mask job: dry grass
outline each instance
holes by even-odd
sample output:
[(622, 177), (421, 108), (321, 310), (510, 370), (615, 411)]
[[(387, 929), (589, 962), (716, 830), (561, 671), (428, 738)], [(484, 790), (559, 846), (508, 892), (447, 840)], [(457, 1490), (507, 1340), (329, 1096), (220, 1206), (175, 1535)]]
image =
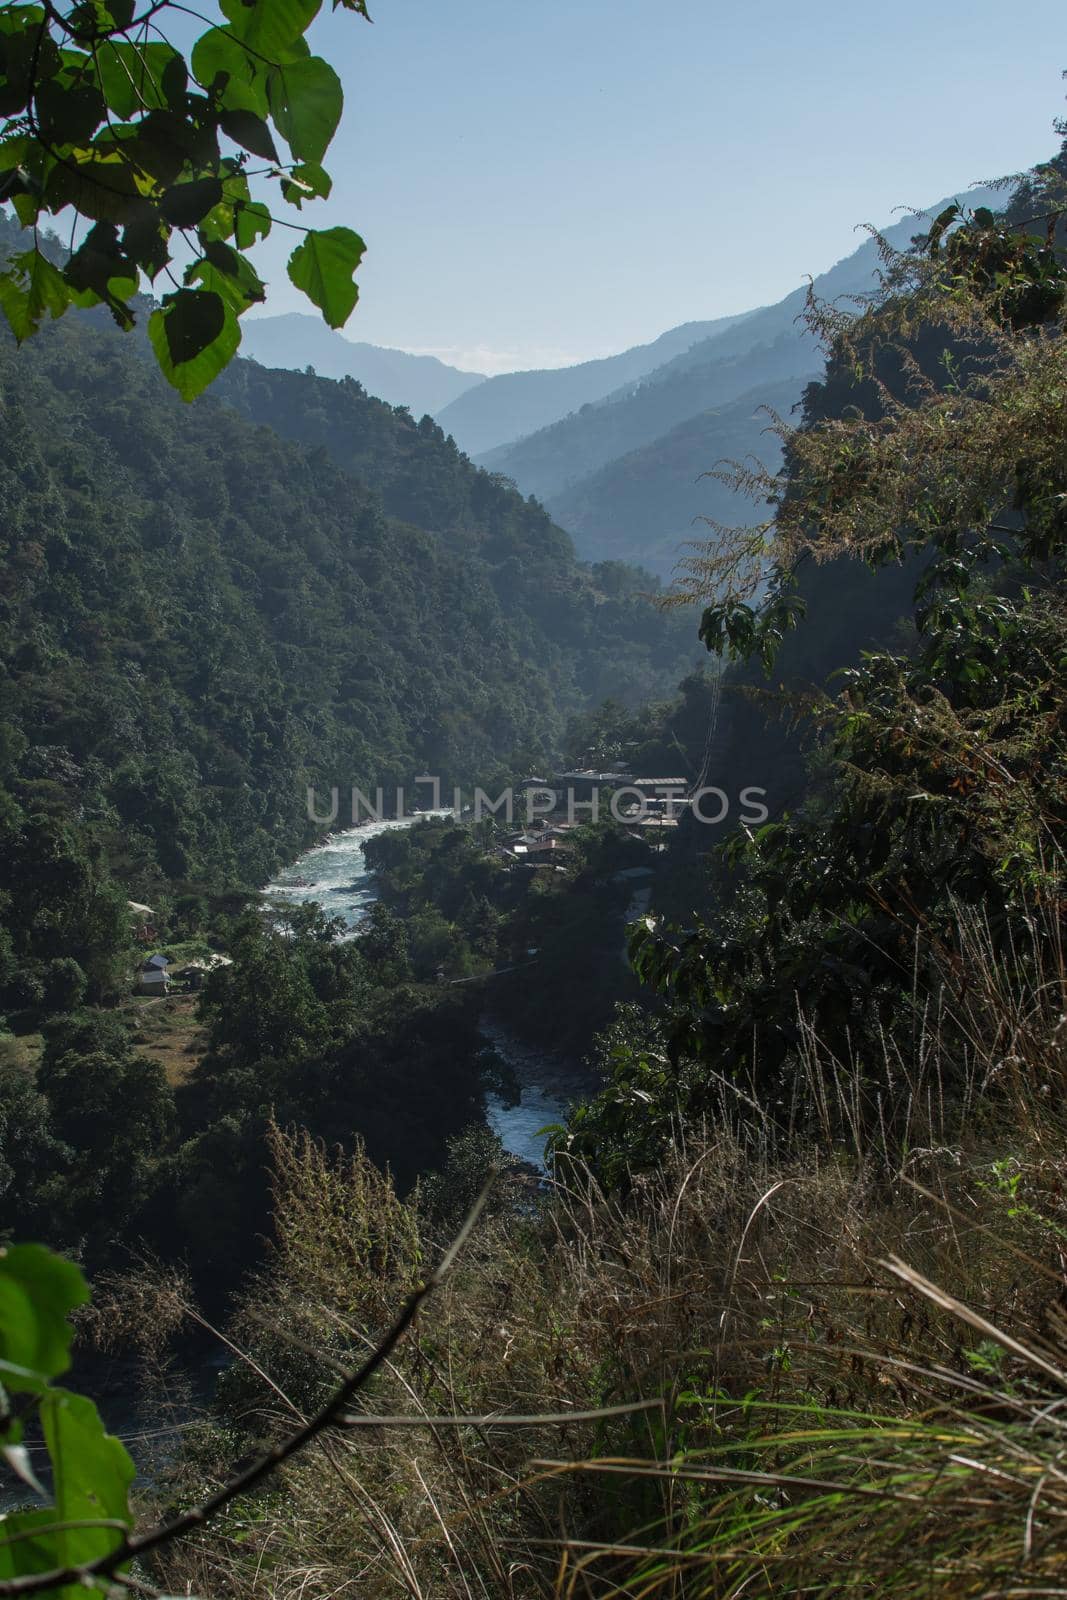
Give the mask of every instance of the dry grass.
[(34, 1074), (39, 1063), (43, 1049), (43, 1036), (38, 1032), (20, 1035), (5, 1034), (0, 1037), (0, 1067), (11, 1067), (30, 1076)]
[(196, 1016), (197, 995), (189, 994), (163, 997), (140, 997), (126, 1003), (121, 1009), (130, 1030), (131, 1041), (137, 1052), (162, 1065), (169, 1083), (176, 1087), (187, 1080), (207, 1049), (207, 1035)]
[[(833, 1062), (809, 1034), (803, 1064), (815, 1121), (783, 1141), (758, 1115), (742, 1133), (692, 1129), (662, 1172), (616, 1202), (588, 1183), (551, 1192), (537, 1210), (522, 1202), (484, 1224), (355, 1420), (194, 1544), (174, 1549), (152, 1578), (168, 1592), (313, 1600), (346, 1593), (466, 1600), (563, 1594), (794, 1595), (1009, 1596), (1066, 1592), (1067, 1440), (1067, 1186), (1061, 1120), (1065, 1039), (1063, 966), (1054, 950), (1037, 973), (1032, 949), (994, 962), (987, 931), (973, 925), (965, 974), (950, 972), (939, 1004), (920, 1009), (909, 1054), (885, 1051), (880, 1096), (862, 1062)], [(303, 1137), (276, 1135), (278, 1245), (231, 1330), (245, 1357), (225, 1383), (225, 1412), (243, 1444), (272, 1437), (317, 1404), (336, 1369), (368, 1346), (437, 1247), (420, 1216), (361, 1155), (335, 1163)], [(187, 1457), (173, 1488), (183, 1499), (229, 1466), (235, 1433), (220, 1428)], [(585, 1421), (567, 1414), (640, 1401), (652, 1407)]]

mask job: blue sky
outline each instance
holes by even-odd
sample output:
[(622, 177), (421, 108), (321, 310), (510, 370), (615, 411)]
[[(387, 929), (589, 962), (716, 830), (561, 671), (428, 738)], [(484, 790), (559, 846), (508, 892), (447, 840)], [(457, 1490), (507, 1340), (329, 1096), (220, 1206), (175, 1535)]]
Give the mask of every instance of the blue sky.
[[(755, 5), (694, 0), (372, 0), (373, 26), (346, 12), (322, 15), (311, 41), (342, 73), (346, 111), (329, 160), (336, 188), (315, 220), (355, 226), (370, 246), (361, 274), (362, 298), (345, 331), (350, 338), (432, 352), (458, 365), (489, 371), (586, 359), (644, 341), (681, 322), (732, 313), (775, 300), (855, 248), (857, 223), (892, 221), (894, 208), (925, 206), (976, 181), (1029, 166), (1055, 149), (1052, 120), (1062, 113), (1067, 34), (1062, 0), (1024, 0), (1010, 7), (987, 0), (896, 0), (881, 7), (833, 0), (756, 0)], [(272, 312), (307, 308), (285, 278), (283, 253), (272, 239), (264, 253)]]

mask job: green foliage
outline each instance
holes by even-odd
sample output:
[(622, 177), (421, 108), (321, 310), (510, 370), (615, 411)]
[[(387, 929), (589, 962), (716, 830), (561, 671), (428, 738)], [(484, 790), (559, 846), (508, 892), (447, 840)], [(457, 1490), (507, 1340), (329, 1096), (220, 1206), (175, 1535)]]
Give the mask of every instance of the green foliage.
[[(21, 1245), (0, 1250), (0, 1451), (9, 1466), (44, 1507), (12, 1511), (3, 1518), (4, 1537), (0, 1545), (0, 1580), (5, 1581), (91, 1562), (113, 1551), (132, 1528), (129, 1494), (135, 1467), (120, 1441), (106, 1433), (94, 1403), (53, 1383), (70, 1366), (70, 1313), (87, 1301), (89, 1292), (79, 1269), (37, 1245)], [(29, 1414), (40, 1430), (47, 1454), (51, 1489), (43, 1487), (23, 1443), (28, 1417), (24, 1399), (29, 1399)], [(72, 1584), (53, 1590), (62, 1597), (86, 1593), (85, 1585)], [(87, 1585), (102, 1592), (107, 1583)]]
[(357, 294), (352, 278), (363, 254), (363, 242), (350, 229), (339, 227), (312, 234), (293, 253), (288, 268), (291, 281), (306, 293), (309, 299), (322, 310), (324, 318), (332, 328), (343, 326), (355, 305)]
[[(449, 781), (490, 780), (512, 745), (554, 741), (564, 716), (612, 678), (635, 696), (670, 674), (685, 650), (685, 626), (665, 623), (633, 592), (604, 597), (542, 511), (474, 469), (438, 431), (367, 397), (358, 387), (237, 365), (223, 391), (250, 420), (209, 402), (188, 411), (176, 405), (136, 351), (80, 314), (21, 353), (0, 349), (8, 440), (3, 558), (12, 586), (0, 616), (5, 698), (0, 805), (0, 854), (3, 860), (0, 1008), (32, 1025), (43, 1013), (79, 1003), (76, 961), (93, 1004), (125, 990), (132, 956), (127, 895), (166, 917), (168, 903), (203, 904), (201, 927), (221, 917), (226, 890), (257, 885), (316, 835), (305, 806), (308, 784), (319, 791), (390, 788), (429, 768)], [(296, 449), (255, 427), (264, 421), (298, 437)], [(365, 481), (361, 487), (324, 457), (323, 444)], [(524, 657), (540, 661), (536, 677), (521, 671)], [(434, 664), (448, 656), (447, 682)]]
[[(138, 17), (132, 5), (7, 5), (0, 16), (0, 200), (11, 201), (22, 224), (35, 228), (33, 246), (13, 257), (0, 278), (0, 306), (20, 343), (72, 306), (105, 305), (121, 328), (133, 327), (142, 277), (153, 283), (176, 262), (183, 265), (183, 285), (167, 293), (149, 320), (149, 338), (163, 372), (186, 401), (201, 393), (231, 359), (240, 342), (239, 317), (267, 294), (247, 252), (276, 220), (257, 195), (265, 183), (275, 183), (282, 201), (294, 206), (329, 192), (330, 179), (321, 166), (341, 116), (344, 95), (330, 64), (311, 54), (304, 36), (320, 7), (316, 0), (221, 0), (221, 18), (182, 53), (163, 34), (168, 14), (186, 10), (165, 0)], [(335, 328), (347, 319), (359, 296), (353, 279), (365, 246), (351, 229), (307, 230), (290, 257), (289, 274)], [(37, 238), (38, 225), (70, 208), (85, 228), (64, 260), (53, 262)], [(363, 0), (333, 0), (337, 4), (366, 16)]]
[(232, 944), (234, 963), (213, 973), (201, 993), (201, 1015), (208, 1028), (208, 1053), (176, 1095), (178, 1122), (162, 1174), (174, 1200), (141, 1219), (168, 1254), (192, 1246), (201, 1282), (224, 1278), (234, 1259), (249, 1259), (270, 1203), (263, 1146), (273, 1120), (350, 1149), (359, 1138), (374, 1159), (392, 1169), (403, 1189), (446, 1158), (447, 1141), (476, 1118), (482, 1108), (481, 1044), (470, 999), (455, 991), (421, 990), (408, 984), (410, 970), (384, 917), (378, 916), (359, 940), (337, 941), (337, 926), (314, 907), (295, 908), (275, 927), (252, 915), (238, 926)]
[[(826, 384), (809, 392), (806, 426), (790, 437), (785, 478), (772, 488), (778, 514), (773, 544), (764, 525), (708, 553), (703, 575), (721, 588), (704, 614), (702, 635), (710, 647), (771, 664), (786, 632), (802, 615), (800, 586), (812, 560), (837, 560), (822, 581), (830, 596), (844, 556), (864, 559), (876, 575), (871, 597), (895, 604), (901, 575), (911, 581), (910, 652), (871, 651), (808, 703), (820, 761), (801, 805), (752, 833), (742, 829), (721, 847), (716, 903), (674, 927), (655, 915), (638, 920), (629, 937), (634, 970), (665, 1007), (666, 1050), (656, 1061), (621, 1056), (601, 1100), (573, 1119), (566, 1147), (616, 1184), (654, 1165), (685, 1125), (705, 1116), (746, 1114), (753, 1099), (783, 1126), (825, 1113), (817, 1088), (800, 1089), (812, 1048), (855, 1076), (864, 1110), (892, 1135), (900, 1113), (887, 1078), (891, 1059), (906, 1059), (932, 1010), (944, 1019), (966, 1011), (969, 973), (961, 932), (978, 919), (1003, 966), (1024, 981), (1062, 938), (1067, 731), (1063, 713), (1067, 675), (1067, 536), (1063, 393), (1067, 288), (1060, 175), (1052, 171), (1037, 209), (1049, 217), (1039, 236), (983, 212), (942, 238), (956, 214), (939, 219), (923, 254), (894, 262), (883, 298), (859, 319), (824, 312), (831, 348)], [(944, 1093), (964, 1093), (963, 1080), (944, 1084)]]
[[(494, 781), (519, 745), (544, 754), (566, 721), (612, 681), (629, 700), (671, 680), (688, 647), (685, 623), (658, 618), (635, 573), (614, 573), (608, 594), (541, 509), (472, 466), (428, 419), (418, 424), (358, 388), (236, 362), (210, 397), (183, 408), (153, 368), (140, 333), (123, 342), (98, 312), (76, 312), (21, 351), (0, 340), (0, 380), (9, 448), (0, 475), (6, 511), (0, 553), (7, 580), (0, 606), (0, 1008), (17, 1030), (45, 1032), (44, 1062), (0, 1073), (0, 1168), (5, 1226), (81, 1252), (92, 1266), (114, 1262), (124, 1240), (141, 1239), (165, 1256), (189, 1251), (202, 1281), (220, 1282), (234, 1259), (252, 1259), (268, 1201), (261, 1149), (270, 1110), (344, 1142), (360, 1134), (406, 1185), (445, 1156), (446, 1140), (479, 1116), (484, 1076), (470, 990), (439, 991), (436, 968), (467, 976), (494, 963), (500, 916), (480, 867), (445, 911), (424, 906), (410, 933), (381, 908), (351, 962), (310, 926), (270, 944), (237, 927), (250, 893), (322, 832), (306, 813), (309, 784), (321, 810), (334, 783), (345, 809), (354, 783), (370, 794), (436, 770), (445, 784)], [(211, 1062), (175, 1095), (101, 1010), (128, 995), (140, 947), (126, 899), (149, 905), (163, 945), (192, 932), (235, 946), (236, 966), (210, 985)], [(0, 220), (0, 241), (18, 248), (18, 230)]]
[(598, 1179), (611, 1191), (625, 1190), (633, 1173), (655, 1171), (669, 1148), (682, 1134), (690, 1098), (672, 1068), (659, 1022), (634, 1002), (620, 1003), (611, 1022), (595, 1037), (593, 1061), (601, 1091), (589, 1100), (574, 1107), (565, 1124), (553, 1127), (549, 1131), (548, 1148), (555, 1158), (557, 1173), (565, 1182), (575, 1160), (579, 1171), (588, 1157), (596, 1159)]

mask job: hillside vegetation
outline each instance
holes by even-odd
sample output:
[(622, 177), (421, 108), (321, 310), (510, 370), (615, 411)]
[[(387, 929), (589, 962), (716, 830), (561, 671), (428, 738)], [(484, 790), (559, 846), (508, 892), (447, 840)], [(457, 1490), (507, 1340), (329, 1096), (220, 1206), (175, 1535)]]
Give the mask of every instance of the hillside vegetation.
[[(758, 685), (811, 671), (812, 691), (789, 707), (808, 727), (806, 767), (795, 743), (768, 744), (805, 782), (770, 821), (712, 840), (692, 817), (671, 846), (680, 911), (637, 916), (628, 949), (647, 1002), (619, 1007), (593, 1046), (605, 1087), (551, 1133), (552, 1181), (540, 1188), (505, 1163), (483, 1127), (442, 1127), (456, 1101), (477, 1105), (466, 1004), (418, 985), (436, 907), (452, 902), (469, 954), (492, 953), (500, 920), (471, 892), (492, 874), (492, 832), (438, 823), (376, 848), (394, 904), (423, 918), (418, 948), (382, 906), (363, 939), (345, 945), (313, 908), (279, 931), (252, 917), (234, 928), (236, 963), (208, 982), (209, 1051), (189, 1086), (172, 1190), (149, 1156), (166, 1133), (166, 1106), (142, 1099), (127, 1148), (85, 1138), (84, 1079), (133, 1100), (137, 1062), (107, 1071), (104, 1044), (47, 1029), (34, 1137), (71, 1141), (90, 1202), (107, 1180), (136, 1226), (194, 1179), (199, 1244), (221, 1218), (224, 1262), (264, 1184), (251, 1152), (272, 1162), (273, 1238), (235, 1302), (216, 1403), (165, 1457), (132, 1541), (131, 1462), (56, 1385), (68, 1365), (65, 1317), (85, 1296), (75, 1269), (42, 1254), (0, 1253), (0, 1275), (20, 1342), (1, 1349), (54, 1459), (65, 1461), (53, 1505), (17, 1512), (3, 1558), (25, 1592), (47, 1581), (107, 1594), (113, 1578), (163, 1594), (529, 1600), (533, 1596), (1001, 1600), (1062, 1593), (1067, 1579), (1062, 1460), (1067, 1392), (1067, 1175), (1062, 1108), (1067, 1079), (1067, 148), (1018, 187), (1004, 215), (946, 207), (912, 253), (885, 246), (882, 288), (858, 316), (813, 300), (806, 323), (827, 361), (795, 427), (781, 424), (782, 472), (742, 468), (733, 480), (762, 520), (719, 536), (688, 562), (678, 604), (701, 606), (700, 640), (735, 676), (734, 748), (761, 741)], [(107, 1277), (82, 1325), (107, 1348), (130, 1337), (165, 1384), (167, 1337), (204, 1320), (174, 1258)], [(418, 1115), (418, 1147), (439, 1160), (422, 1183), (382, 1171), (376, 1118), (362, 1147), (355, 1113), (386, 1100), (385, 1122)], [(712, 681), (692, 677), (640, 747), (652, 751), (718, 699)], [(579, 727), (600, 748), (639, 741), (624, 710), (604, 708)], [(590, 827), (581, 850), (619, 865), (632, 842)], [(73, 1518), (87, 1474), (107, 1520)], [(388, 1015), (404, 1048), (396, 1074), (379, 1023)], [(530, 984), (531, 1004), (560, 1005), (559, 992)], [(85, 1430), (69, 1442), (54, 1420), (75, 1414)], [(42, 1217), (62, 1181), (33, 1193)], [(39, 1165), (7, 1134), (33, 1180)]]
[(0, 354), (8, 448), (5, 458), (4, 768), (17, 838), (20, 814), (75, 824), (79, 840), (99, 843), (130, 897), (151, 903), (178, 884), (255, 885), (314, 833), (305, 811), (305, 785), (392, 785), (428, 768), (467, 785), (556, 738), (568, 711), (601, 698), (608, 685), (637, 699), (670, 680), (690, 649), (684, 625), (663, 620), (642, 596), (647, 578), (618, 566), (592, 571), (575, 561), (570, 541), (538, 507), (471, 466), (428, 419), (419, 425), (348, 381), (340, 384), (239, 363), (215, 394), (188, 408), (165, 392), (137, 342), (86, 316), (69, 318), (20, 351), (5, 339)]
[[(214, 394), (187, 406), (169, 391), (138, 335), (121, 335), (103, 315), (73, 313), (21, 348), (0, 337), (0, 396), (5, 424), (0, 625), (0, 1011), (11, 1031), (0, 1033), (0, 1182), (4, 1227), (77, 1251), (94, 1267), (141, 1238), (170, 1257), (193, 1250), (201, 1277), (252, 1256), (266, 1206), (261, 1139), (271, 1107), (336, 1138), (361, 1133), (406, 1182), (444, 1158), (446, 1140), (481, 1112), (483, 1077), (474, 997), (410, 988), (410, 967), (391, 952), (388, 928), (338, 965), (321, 953), (333, 929), (265, 930), (241, 912), (276, 868), (322, 834), (306, 802), (312, 785), (323, 816), (336, 785), (342, 826), (353, 786), (387, 796), (427, 771), (468, 790), (548, 758), (572, 714), (619, 690), (635, 702), (670, 682), (694, 648), (691, 621), (663, 617), (647, 599), (648, 576), (617, 564), (590, 570), (540, 507), (470, 464), (437, 428), (343, 383), (237, 363)], [(153, 1034), (131, 1006), (134, 968), (151, 948), (182, 951), (191, 940), (198, 954), (229, 949), (240, 969), (203, 995), (204, 1047), (179, 1071), (137, 1048)], [(225, 1028), (238, 1014), (256, 1025), (239, 1050)]]
[[(902, 569), (913, 592), (909, 648), (871, 652), (814, 708), (819, 750), (807, 795), (790, 816), (727, 842), (714, 899), (676, 929), (642, 918), (630, 939), (635, 969), (663, 1004), (640, 1024), (630, 1009), (602, 1040), (609, 1087), (556, 1135), (556, 1185), (536, 1204), (505, 1182), (454, 1271), (380, 1375), (351, 1398), (326, 1471), (310, 1453), (284, 1470), (284, 1495), (246, 1497), (205, 1540), (169, 1550), (153, 1573), (167, 1589), (332, 1593), (354, 1571), (369, 1592), (447, 1595), (618, 1594), (1004, 1597), (1056, 1591), (1067, 1570), (1059, 1467), (1067, 1344), (1063, 1311), (1064, 829), (1067, 818), (1064, 417), (1067, 285), (1062, 157), (1022, 188), (1008, 219), (940, 217), (921, 256), (893, 258), (886, 292), (856, 323), (823, 315), (830, 367), (786, 444), (786, 476), (750, 484), (775, 502), (776, 525), (712, 550), (691, 570), (709, 648), (772, 661), (789, 627), (804, 635), (799, 577), (819, 561), (864, 560), (893, 608)], [(403, 1204), (362, 1159), (335, 1163), (306, 1141), (276, 1132), (276, 1247), (234, 1324), (249, 1359), (226, 1398), (225, 1421), (192, 1450), (172, 1492), (224, 1467), (232, 1427), (262, 1445), (322, 1402), (329, 1364), (354, 1365), (420, 1271), (423, 1255), (457, 1228), (487, 1159), (461, 1141), (443, 1180)], [(172, 1281), (154, 1290), (179, 1318), (183, 1294)]]

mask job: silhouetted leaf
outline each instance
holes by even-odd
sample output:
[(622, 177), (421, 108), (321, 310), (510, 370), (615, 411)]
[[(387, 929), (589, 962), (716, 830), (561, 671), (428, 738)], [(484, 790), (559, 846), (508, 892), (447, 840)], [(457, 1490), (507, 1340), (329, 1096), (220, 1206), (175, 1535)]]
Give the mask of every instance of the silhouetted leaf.
[(271, 230), (272, 220), (269, 210), (263, 203), (239, 201), (234, 208), (235, 239), (239, 248), (244, 249), (252, 245), (258, 237), (267, 237)]
[(160, 210), (167, 221), (177, 227), (190, 227), (196, 225), (215, 206), (223, 199), (222, 183), (216, 178), (204, 178), (174, 185), (165, 192), (160, 201)]
[(236, 317), (217, 291), (183, 289), (166, 297), (163, 308), (154, 312), (149, 320), (149, 337), (163, 372), (184, 399), (191, 400), (201, 393), (232, 357), (240, 343), (240, 331)]
[(279, 160), (277, 149), (267, 123), (253, 111), (239, 108), (223, 111), (219, 118), (219, 124), (225, 134), (244, 149), (274, 162)]

